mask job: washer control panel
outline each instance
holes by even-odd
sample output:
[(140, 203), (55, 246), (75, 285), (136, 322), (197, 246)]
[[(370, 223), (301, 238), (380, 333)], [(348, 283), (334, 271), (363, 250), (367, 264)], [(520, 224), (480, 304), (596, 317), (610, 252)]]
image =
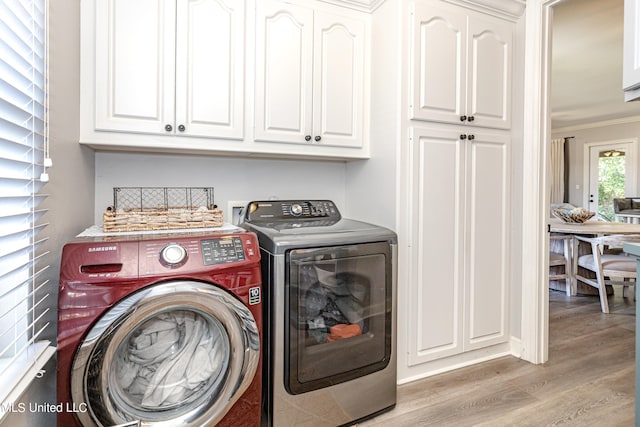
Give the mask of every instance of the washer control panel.
[[(235, 264), (242, 265), (260, 262), (260, 255), (259, 246), (255, 234), (242, 231), (233, 233), (217, 232), (191, 232), (177, 233), (174, 237), (168, 234), (156, 239), (152, 238), (133, 243), (139, 248), (138, 262), (134, 263), (139, 277), (185, 274), (197, 274), (227, 268)], [(128, 262), (123, 264), (129, 266)]]
[(334, 203), (328, 200), (279, 200), (275, 201), (256, 201), (250, 202), (245, 216), (246, 222), (265, 221), (271, 222), (284, 221), (290, 221), (300, 219), (327, 219), (336, 221), (341, 219), (341, 215)]
[(201, 240), (201, 246), (204, 265), (209, 265), (222, 264), (242, 261), (246, 260), (241, 238), (237, 236), (230, 236), (219, 238)]

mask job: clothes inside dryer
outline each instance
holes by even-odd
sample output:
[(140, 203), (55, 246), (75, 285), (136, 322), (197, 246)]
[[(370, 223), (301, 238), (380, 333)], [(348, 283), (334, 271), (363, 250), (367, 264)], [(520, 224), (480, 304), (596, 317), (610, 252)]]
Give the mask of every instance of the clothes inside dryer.
[(300, 268), (307, 271), (300, 280), (300, 285), (304, 290), (299, 303), (300, 310), (299, 321), (303, 322), (310, 336), (320, 343), (353, 337), (368, 331), (368, 326), (365, 322), (366, 309), (368, 304), (370, 289), (370, 281), (366, 276), (347, 272), (338, 273), (332, 272), (325, 267), (315, 265), (310, 268)]

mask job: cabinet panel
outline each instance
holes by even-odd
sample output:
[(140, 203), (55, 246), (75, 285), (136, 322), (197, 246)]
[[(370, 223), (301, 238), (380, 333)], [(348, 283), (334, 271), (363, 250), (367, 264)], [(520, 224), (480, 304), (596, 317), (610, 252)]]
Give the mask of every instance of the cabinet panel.
[(96, 2), (96, 70), (95, 87), (96, 129), (101, 130), (169, 135), (178, 134), (192, 136), (242, 138), (244, 129), (243, 114), (244, 86), (244, 2), (231, 2), (219, 0), (186, 0), (168, 1), (146, 0), (109, 0)]
[(507, 281), (508, 255), (507, 243), (508, 211), (508, 137), (504, 135), (473, 134), (469, 135), (451, 130), (415, 128), (411, 129), (410, 172), (410, 223), (411, 249), (409, 297), (411, 326), (409, 330), (409, 366), (415, 365), (508, 341), (507, 319), (508, 295)]
[(162, 132), (167, 120), (173, 123), (175, 64), (175, 1), (159, 2), (155, 0), (106, 0), (96, 2), (96, 53), (95, 104), (95, 128), (101, 130), (117, 130), (137, 132)]
[(430, 4), (415, 2), (413, 14), (412, 79), (412, 97), (410, 109), (410, 119), (459, 122), (459, 117), (465, 113), (466, 79), (466, 17), (447, 10), (435, 8)]
[(345, 148), (358, 148), (363, 145), (365, 72), (365, 25), (363, 21), (348, 17), (274, 1), (266, 1), (257, 6), (257, 31), (256, 124), (255, 133), (257, 141), (266, 141), (324, 145)]
[(257, 140), (288, 142), (303, 142), (306, 135), (312, 132), (312, 59), (313, 15), (312, 10), (288, 4), (264, 1), (257, 5), (257, 27), (256, 78), (256, 123), (255, 136)]
[[(626, 91), (637, 91), (640, 87), (640, 2), (637, 0), (624, 0), (624, 27), (623, 72), (623, 89)], [(625, 96), (626, 101), (637, 99), (638, 93)]]
[(450, 131), (429, 130), (413, 128), (411, 138), (411, 229), (412, 249), (410, 291), (412, 325), (408, 342), (415, 346), (409, 349), (409, 363), (413, 365), (460, 353), (462, 349), (462, 341), (464, 281), (463, 262), (464, 237), (463, 226), (464, 198), (462, 193), (464, 189), (463, 148), (457, 134)]
[(364, 26), (362, 22), (324, 13), (316, 12), (314, 18), (314, 55), (313, 138), (320, 136), (323, 145), (351, 146), (356, 147), (362, 144), (364, 77)]
[(640, 87), (640, 5), (638, 0), (624, 0), (624, 30), (623, 89), (628, 90)]
[(214, 135), (219, 137), (242, 138), (243, 134), (244, 66), (244, 2), (213, 0), (180, 0), (177, 19), (176, 104), (175, 123), (174, 128), (191, 136), (209, 136)]
[(469, 144), (467, 168), (468, 172), (468, 231), (469, 240), (468, 245), (470, 252), (468, 256), (468, 299), (466, 303), (469, 309), (465, 349), (468, 350), (505, 341), (507, 328), (507, 234), (508, 214), (507, 210), (508, 184), (508, 140), (506, 136), (483, 135), (476, 133), (473, 142)]
[(513, 23), (458, 7), (446, 7), (440, 2), (414, 2), (412, 6), (411, 89), (409, 119), (457, 124), (462, 123), (485, 127), (506, 129), (511, 127), (511, 89), (513, 53)]
[(475, 16), (469, 22), (469, 40), (468, 44), (470, 51), (469, 58), (468, 105), (467, 115), (474, 117), (474, 124), (478, 126), (498, 128), (509, 128), (511, 124), (511, 102), (512, 48), (513, 44), (511, 24), (499, 20)]

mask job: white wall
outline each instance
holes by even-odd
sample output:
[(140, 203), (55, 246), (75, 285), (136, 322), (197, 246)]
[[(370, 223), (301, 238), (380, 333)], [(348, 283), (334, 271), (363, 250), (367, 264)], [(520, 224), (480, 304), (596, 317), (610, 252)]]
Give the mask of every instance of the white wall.
[(345, 181), (346, 167), (344, 162), (289, 160), (253, 159), (226, 157), (187, 156), (151, 154), (116, 153), (98, 152), (95, 157), (95, 224), (101, 224), (103, 211), (113, 203), (113, 187), (165, 186), (170, 187), (215, 187), (215, 203), (224, 211), (226, 220), (228, 201), (257, 200), (273, 198), (284, 199), (329, 199), (334, 201), (345, 216), (349, 215), (346, 200)]
[(347, 204), (350, 215), (359, 219), (384, 226), (396, 230), (397, 185), (399, 144), (401, 143), (399, 126), (401, 78), (402, 67), (398, 66), (402, 59), (400, 32), (395, 30), (401, 23), (400, 11), (396, 1), (386, 1), (375, 12), (372, 17), (371, 66), (371, 116), (370, 147), (371, 159), (348, 163), (346, 179)]
[[(575, 137), (568, 140), (570, 165), (569, 170), (569, 183), (568, 187), (569, 203), (578, 206), (584, 206), (584, 192), (588, 191), (584, 185), (584, 174), (589, 171), (585, 171), (584, 164), (585, 159), (584, 152), (585, 144), (590, 143), (614, 141), (631, 138), (636, 138), (640, 139), (640, 118), (636, 117), (634, 121), (618, 121), (595, 123), (588, 126), (576, 127), (552, 130), (552, 138)], [(637, 188), (640, 188), (640, 174)], [(579, 185), (579, 189), (576, 189), (576, 185)]]
[(45, 205), (49, 209), (47, 234), (51, 237), (54, 269), (51, 273), (57, 283), (62, 245), (80, 232), (93, 218), (94, 178), (94, 155), (92, 150), (79, 144), (79, 30), (79, 2), (64, 0), (50, 0), (49, 31), (50, 35), (49, 64), (49, 136), (53, 166), (49, 171), (50, 181), (44, 188), (44, 192), (48, 194)]

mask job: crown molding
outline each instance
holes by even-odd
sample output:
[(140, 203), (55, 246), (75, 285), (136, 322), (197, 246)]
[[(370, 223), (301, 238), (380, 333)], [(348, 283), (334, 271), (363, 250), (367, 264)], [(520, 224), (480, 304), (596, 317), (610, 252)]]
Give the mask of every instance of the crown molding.
[(370, 13), (380, 6), (385, 0), (320, 0), (326, 3), (349, 8), (360, 11)]
[(551, 131), (552, 134), (562, 132), (568, 132), (612, 126), (621, 125), (640, 122), (640, 116), (630, 116), (616, 119), (606, 120), (587, 123), (563, 127), (556, 128), (552, 128)]
[(449, 3), (456, 4), (479, 11), (499, 16), (512, 20), (517, 20), (524, 14), (525, 8), (525, 0), (442, 0)]

